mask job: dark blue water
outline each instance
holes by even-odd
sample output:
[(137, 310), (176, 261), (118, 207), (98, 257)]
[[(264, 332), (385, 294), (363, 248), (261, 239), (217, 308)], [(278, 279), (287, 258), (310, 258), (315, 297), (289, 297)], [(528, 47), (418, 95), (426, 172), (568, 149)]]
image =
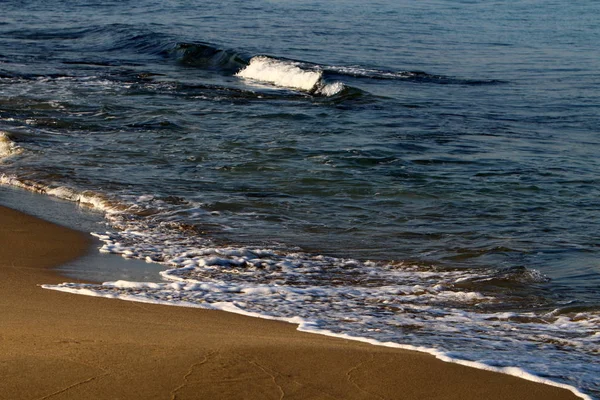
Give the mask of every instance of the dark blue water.
[[(247, 311), (310, 320), (330, 311), (332, 321), (319, 321), (318, 328), (339, 327), (344, 314), (356, 320), (339, 330), (345, 333), (437, 348), (464, 358), (501, 366), (514, 365), (599, 396), (600, 310), (600, 185), (599, 4), (586, 0), (568, 2), (382, 1), (368, 4), (351, 0), (328, 3), (312, 1), (228, 1), (211, 4), (189, 1), (33, 1), (26, 3), (4, 0), (0, 22), (0, 131), (1, 182), (86, 203), (108, 214), (104, 250), (182, 268), (178, 276), (216, 285), (212, 290), (191, 296), (198, 303), (230, 302)], [(252, 299), (256, 286), (264, 293), (281, 287), (283, 299)], [(247, 287), (245, 301), (223, 286)], [(269, 305), (276, 301), (286, 305), (275, 311)], [(343, 302), (354, 305), (334, 315)], [(364, 305), (373, 292), (376, 304)]]

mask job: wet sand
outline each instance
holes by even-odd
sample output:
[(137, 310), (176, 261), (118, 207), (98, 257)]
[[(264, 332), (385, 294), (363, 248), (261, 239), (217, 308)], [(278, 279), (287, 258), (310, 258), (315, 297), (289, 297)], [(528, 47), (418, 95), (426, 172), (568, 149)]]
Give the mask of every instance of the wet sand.
[(52, 268), (88, 252), (92, 243), (88, 236), (0, 206), (0, 399), (129, 399), (505, 399), (551, 400), (578, 398), (569, 391), (505, 375), (442, 362), (427, 354), (382, 347), (296, 331), (296, 325), (253, 318), (217, 311), (137, 303), (75, 295), (42, 289), (39, 285), (60, 283), (72, 279), (59, 276)]

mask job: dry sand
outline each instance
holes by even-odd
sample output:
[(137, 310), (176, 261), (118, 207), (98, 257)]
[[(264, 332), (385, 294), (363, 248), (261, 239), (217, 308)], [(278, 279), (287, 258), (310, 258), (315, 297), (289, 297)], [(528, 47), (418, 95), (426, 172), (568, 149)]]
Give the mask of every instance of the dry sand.
[(294, 325), (252, 318), (216, 311), (145, 304), (81, 296), (42, 289), (38, 284), (66, 281), (50, 268), (85, 253), (91, 244), (85, 235), (0, 206), (0, 399), (128, 399), (485, 399), (576, 399), (571, 392), (505, 375), (442, 362), (427, 354), (386, 348), (299, 332)]

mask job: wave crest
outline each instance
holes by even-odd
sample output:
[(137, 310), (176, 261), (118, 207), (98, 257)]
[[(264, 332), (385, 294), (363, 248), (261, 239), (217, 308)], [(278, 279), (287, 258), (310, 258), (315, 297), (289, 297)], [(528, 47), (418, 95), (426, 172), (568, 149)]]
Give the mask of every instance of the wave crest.
[(222, 71), (228, 73), (234, 73), (247, 65), (247, 58), (235, 51), (221, 48), (207, 44), (201, 43), (179, 43), (174, 50), (180, 63), (187, 65), (207, 69)]
[(340, 82), (328, 83), (323, 80), (323, 72), (317, 69), (303, 69), (297, 62), (280, 60), (264, 56), (256, 56), (251, 59), (249, 64), (235, 75), (242, 78), (260, 82), (269, 83), (276, 86), (304, 91), (325, 96), (331, 96), (336, 94), (344, 89), (344, 85)]

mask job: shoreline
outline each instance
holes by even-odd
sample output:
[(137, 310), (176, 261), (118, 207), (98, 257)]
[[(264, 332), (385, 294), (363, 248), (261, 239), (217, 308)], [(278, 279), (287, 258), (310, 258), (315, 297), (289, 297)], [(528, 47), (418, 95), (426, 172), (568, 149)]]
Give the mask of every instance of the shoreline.
[(319, 398), (360, 399), (378, 398), (429, 399), (577, 399), (571, 391), (507, 375), (442, 361), (429, 354), (362, 343), (358, 341), (300, 332), (292, 324), (219, 311), (141, 303), (76, 295), (40, 288), (41, 284), (56, 284), (66, 280), (54, 268), (88, 252), (92, 241), (83, 234), (4, 207), (0, 206), (0, 286), (3, 294), (0, 303), (0, 398), (13, 399), (121, 398), (134, 399), (238, 398), (263, 399), (278, 398), (315, 399)]

